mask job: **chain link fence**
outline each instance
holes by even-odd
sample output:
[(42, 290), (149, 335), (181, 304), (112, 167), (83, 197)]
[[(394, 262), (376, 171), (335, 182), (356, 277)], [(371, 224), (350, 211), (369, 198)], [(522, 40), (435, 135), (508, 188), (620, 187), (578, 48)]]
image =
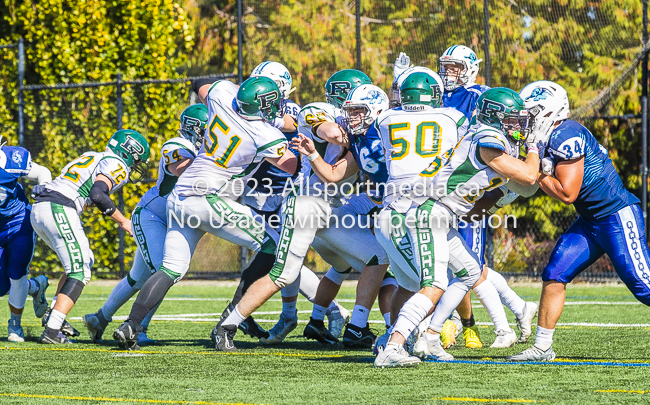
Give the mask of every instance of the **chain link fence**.
[[(388, 89), (392, 81), (392, 63), (401, 51), (411, 56), (411, 63), (437, 69), (437, 59), (448, 46), (461, 43), (470, 46), (483, 61), (477, 83), (520, 89), (531, 81), (542, 79), (556, 80), (569, 88), (575, 118), (586, 124), (606, 147), (608, 142), (599, 131), (610, 98), (636, 77), (639, 62), (647, 49), (641, 43), (640, 5), (613, 1), (564, 3), (547, 0), (490, 0), (485, 2), (412, 0), (397, 2), (385, 0), (308, 0), (288, 4), (265, 0), (242, 0), (242, 69), (239, 73), (245, 77), (263, 60), (275, 60), (285, 64), (292, 73), (297, 90), (291, 97), (300, 104), (324, 100), (324, 83), (331, 74), (340, 69), (360, 67), (382, 88)], [(102, 150), (111, 134), (118, 128), (131, 128), (146, 134), (152, 146), (151, 182), (155, 177), (156, 153), (164, 141), (175, 135), (181, 110), (196, 100), (189, 89), (189, 78), (168, 80), (116, 80), (112, 82), (65, 85), (28, 85), (23, 87), (24, 131), (19, 131), (20, 119), (3, 120), (2, 133), (22, 133), (24, 146), (28, 148), (37, 162), (46, 165), (56, 175), (65, 163), (87, 150)], [(518, 216), (517, 228), (499, 229), (492, 232), (488, 260), (495, 269), (510, 275), (538, 278), (559, 235), (567, 229), (577, 216), (574, 209), (552, 201), (540, 192), (534, 199), (516, 202), (502, 213)], [(117, 226), (92, 212), (83, 216), (97, 260), (95, 271), (101, 277), (114, 277), (128, 270), (136, 245), (118, 233)], [(202, 240), (190, 268), (190, 276), (208, 278), (237, 275), (240, 269), (239, 248), (209, 236)], [(55, 255), (39, 240), (33, 263), (33, 271), (47, 273), (61, 271)], [(617, 277), (608, 258), (602, 258), (582, 274), (583, 280), (610, 280)], [(125, 211), (130, 212), (150, 184), (126, 186), (122, 199)], [(616, 117), (634, 138), (640, 138), (639, 116)], [(0, 50), (0, 63), (14, 63), (17, 46), (11, 43), (9, 48)], [(0, 114), (10, 115), (20, 88), (0, 109)], [(22, 79), (20, 70), (15, 77), (0, 78), (6, 84)], [(310, 255), (310, 264), (322, 270), (326, 266)], [(221, 75), (233, 79), (238, 75)]]

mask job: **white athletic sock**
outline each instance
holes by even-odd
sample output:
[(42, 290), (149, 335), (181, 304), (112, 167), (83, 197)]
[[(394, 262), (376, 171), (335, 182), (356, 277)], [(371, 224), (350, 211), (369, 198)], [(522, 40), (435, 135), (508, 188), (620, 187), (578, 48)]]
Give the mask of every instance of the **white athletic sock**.
[(132, 287), (128, 282), (127, 277), (126, 278), (121, 279), (111, 292), (107, 300), (101, 308), (101, 310), (106, 320), (112, 321), (112, 317), (117, 311), (122, 306), (139, 291)]
[(152, 309), (149, 312), (145, 317), (141, 323), (141, 326), (146, 329), (147, 329), (150, 323), (153, 316), (158, 309), (162, 302), (161, 302)]
[(324, 320), (327, 310), (328, 309), (324, 307), (316, 304), (313, 304), (313, 308), (311, 317), (315, 320)]
[(437, 332), (441, 332), (444, 323), (458, 306), (468, 291), (468, 287), (463, 282), (457, 281), (449, 285), (447, 289), (437, 304), (430, 322), (429, 328)]
[(549, 349), (553, 343), (553, 339), (554, 329), (548, 329), (538, 326), (537, 329), (535, 342), (534, 346), (540, 349), (545, 351)]
[(50, 316), (47, 323), (47, 327), (56, 330), (60, 330), (64, 321), (66, 317), (66, 315), (61, 312), (57, 310), (53, 309), (51, 312)]
[(37, 293), (38, 292), (40, 287), (38, 283), (33, 279), (29, 279), (28, 282), (29, 283), (28, 292), (29, 295), (33, 295)]
[(235, 308), (226, 319), (223, 323), (222, 326), (239, 326), (239, 324), (245, 320), (245, 318), (238, 310), (238, 306), (235, 307)]
[(493, 284), (497, 291), (503, 304), (519, 319), (524, 316), (525, 305), (525, 301), (516, 294), (508, 285), (504, 277), (499, 273), (487, 267), (487, 280)]
[(304, 265), (301, 269), (299, 286), (299, 290), (302, 295), (312, 303), (316, 296), (316, 294), (320, 280), (316, 274), (305, 266)]
[(365, 327), (368, 323), (368, 321), (370, 310), (360, 305), (355, 305), (353, 311), (351, 318), (350, 323), (351, 324), (360, 328)]
[(383, 315), (383, 316), (386, 326), (390, 327), (391, 326), (390, 317), (390, 312), (388, 312)]
[(8, 300), (9, 304), (15, 308), (20, 309), (24, 307), (28, 293), (29, 287), (29, 283), (26, 275), (17, 280), (10, 279), (10, 290), (8, 296)]
[(492, 283), (486, 280), (477, 286), (474, 287), (474, 291), (477, 296), (489, 314), (497, 331), (502, 330), (507, 331), (511, 330), (502, 304), (499, 298), (499, 295), (496, 289)]
[(282, 316), (286, 319), (293, 319), (297, 317), (297, 310), (296, 306), (297, 302), (293, 301), (294, 302), (283, 302), (282, 305), (282, 311), (281, 316)]
[(416, 293), (407, 301), (401, 309), (397, 320), (395, 324), (392, 328), (394, 332), (400, 333), (404, 338), (408, 338), (413, 331), (426, 316), (433, 307), (433, 302), (426, 296), (420, 293)]

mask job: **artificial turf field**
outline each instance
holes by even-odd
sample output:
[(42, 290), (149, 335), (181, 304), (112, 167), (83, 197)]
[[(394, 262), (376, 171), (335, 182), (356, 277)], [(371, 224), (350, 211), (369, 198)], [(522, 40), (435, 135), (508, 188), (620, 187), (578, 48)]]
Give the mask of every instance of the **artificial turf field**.
[[(238, 332), (235, 342), (239, 350), (235, 353), (218, 353), (212, 349), (208, 335), (235, 288), (235, 283), (192, 282), (173, 286), (150, 326), (150, 336), (158, 341), (157, 345), (144, 347), (141, 352), (119, 352), (111, 332), (120, 324), (114, 320), (105, 333), (106, 341), (101, 345), (90, 345), (80, 316), (98, 309), (111, 291), (112, 286), (104, 282), (88, 285), (68, 319), (82, 334), (74, 345), (58, 346), (40, 345), (33, 340), (43, 331), (39, 321), (32, 316), (31, 301), (27, 302), (23, 325), (29, 341), (21, 344), (7, 343), (5, 321), (0, 328), (0, 366), (3, 371), (0, 386), (0, 403), (23, 404), (108, 404), (121, 403), (218, 404), (229, 403), (264, 404), (467, 403), (650, 403), (650, 309), (637, 303), (623, 285), (569, 285), (567, 293), (567, 304), (555, 334), (557, 360), (549, 364), (502, 364), (504, 357), (529, 347), (531, 343), (506, 349), (488, 349), (495, 336), (486, 313), (474, 297), (475, 313), (485, 349), (465, 349), (462, 339), (450, 351), (456, 358), (455, 362), (428, 362), (411, 369), (374, 369), (372, 353), (368, 350), (345, 351), (342, 347), (325, 347), (302, 338), (302, 329), (309, 317), (311, 305), (301, 297), (298, 306), (301, 323), (282, 345), (267, 348)], [(279, 296), (259, 309), (256, 319), (276, 320), (281, 308)], [(514, 287), (525, 300), (539, 301), (539, 284)], [(354, 287), (344, 286), (338, 299), (349, 309), (353, 307)], [(6, 296), (0, 306), (0, 319), (9, 319)], [(124, 319), (131, 302), (117, 314), (116, 319)], [(379, 321), (382, 317), (376, 307), (371, 314), (371, 320)], [(381, 323), (374, 323), (377, 333), (385, 329)], [(270, 329), (272, 322), (261, 322), (262, 326)], [(56, 287), (50, 286), (48, 299)], [(506, 310), (512, 323), (515, 318)]]

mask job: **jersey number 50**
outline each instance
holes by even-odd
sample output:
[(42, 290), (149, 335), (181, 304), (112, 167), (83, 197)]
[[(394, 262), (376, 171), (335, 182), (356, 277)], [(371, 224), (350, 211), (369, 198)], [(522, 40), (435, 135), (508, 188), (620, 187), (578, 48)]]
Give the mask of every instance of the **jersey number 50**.
[[(432, 121), (428, 122), (422, 122), (416, 126), (415, 153), (422, 157), (435, 157), (440, 153), (441, 145), (441, 134), (442, 130), (440, 126), (437, 122)], [(401, 123), (391, 124), (388, 126), (390, 137), (390, 141), (393, 148), (391, 155), (391, 160), (399, 160), (410, 153), (409, 148), (409, 142), (403, 138), (399, 138), (395, 136), (395, 132), (410, 130), (410, 123)], [(426, 138), (429, 133), (432, 137), (428, 143)]]
[(207, 137), (205, 137), (204, 142), (205, 151), (207, 155), (214, 158), (215, 164), (226, 169), (228, 162), (241, 142), (241, 138), (239, 136), (235, 135), (230, 138), (230, 142), (224, 153), (221, 157), (215, 157), (214, 155), (219, 146), (218, 135), (217, 130), (224, 135), (228, 134), (230, 128), (216, 114), (210, 126), (210, 130)]

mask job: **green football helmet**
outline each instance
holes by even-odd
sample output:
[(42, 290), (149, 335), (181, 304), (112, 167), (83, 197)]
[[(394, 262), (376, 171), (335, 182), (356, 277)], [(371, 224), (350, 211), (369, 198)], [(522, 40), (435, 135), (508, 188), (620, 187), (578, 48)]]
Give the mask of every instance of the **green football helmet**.
[(191, 142), (198, 149), (200, 148), (203, 142), (204, 133), (207, 126), (208, 118), (209, 120), (208, 108), (203, 104), (195, 104), (186, 108), (180, 115), (180, 125), (179, 132), (181, 136)]
[(428, 106), (436, 108), (442, 106), (442, 81), (437, 79), (431, 75), (423, 72), (416, 72), (407, 76), (400, 87), (400, 96), (403, 110), (418, 109), (414, 106)]
[(325, 93), (326, 101), (338, 108), (341, 108), (349, 92), (353, 89), (363, 84), (372, 84), (370, 78), (364, 73), (358, 70), (352, 69), (347, 69), (334, 73), (327, 81), (325, 87), (326, 92)]
[[(119, 130), (112, 135), (108, 142), (107, 149), (111, 151), (124, 160), (131, 172), (129, 176), (130, 181), (136, 181), (144, 177), (147, 169), (139, 165), (142, 163), (147, 164), (150, 156), (150, 148), (148, 142), (145, 137), (136, 131), (127, 129), (128, 130)], [(139, 176), (132, 176), (135, 172)]]
[(272, 121), (277, 118), (283, 116), (284, 106), (284, 100), (277, 84), (268, 77), (252, 77), (244, 81), (237, 92), (236, 101), (238, 112), (244, 119), (251, 120), (257, 120)]
[(485, 91), (479, 98), (477, 102), (476, 113), (476, 119), (481, 123), (498, 129), (518, 143), (524, 142), (532, 127), (532, 115), (528, 113), (523, 101), (517, 92), (507, 88), (498, 87)]

